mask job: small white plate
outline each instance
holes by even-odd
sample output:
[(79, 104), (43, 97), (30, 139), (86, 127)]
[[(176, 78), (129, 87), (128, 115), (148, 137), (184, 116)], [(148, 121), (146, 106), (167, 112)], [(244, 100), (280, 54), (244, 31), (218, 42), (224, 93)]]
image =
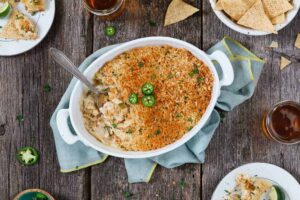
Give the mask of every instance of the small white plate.
[[(269, 33), (252, 29), (239, 25), (230, 19), (223, 11), (219, 11), (215, 9), (217, 0), (209, 0), (212, 8), (214, 12), (221, 21), (228, 27), (234, 30), (243, 34), (256, 36), (265, 35), (272, 34), (270, 33)], [(294, 19), (298, 12), (300, 7), (300, 0), (292, 0), (294, 8), (291, 10), (287, 12), (285, 21), (283, 23), (276, 25), (275, 26), (275, 30), (278, 31), (284, 28), (285, 27)]]
[(234, 188), (236, 184), (235, 179), (239, 174), (247, 174), (251, 176), (255, 176), (265, 178), (275, 182), (279, 184), (286, 192), (291, 200), (300, 200), (300, 186), (296, 179), (287, 171), (277, 166), (271, 164), (263, 163), (248, 163), (250, 164), (243, 165), (235, 169), (225, 176), (218, 185), (213, 194), (211, 200), (223, 200), (227, 193), (226, 194), (225, 190), (230, 191)]
[[(23, 3), (19, 3), (17, 4), (17, 8), (37, 24), (38, 30), (38, 38), (35, 40), (18, 40), (6, 39), (0, 38), (0, 56), (11, 56), (20, 54), (25, 52), (33, 48), (41, 42), (47, 34), (51, 27), (54, 19), (55, 13), (55, 0), (46, 0), (46, 6), (45, 11), (36, 13), (36, 14), (32, 16), (31, 14), (27, 12)], [(7, 18), (1, 19), (0, 20), (0, 26), (3, 26), (2, 27), (7, 23), (9, 16), (5, 17)]]

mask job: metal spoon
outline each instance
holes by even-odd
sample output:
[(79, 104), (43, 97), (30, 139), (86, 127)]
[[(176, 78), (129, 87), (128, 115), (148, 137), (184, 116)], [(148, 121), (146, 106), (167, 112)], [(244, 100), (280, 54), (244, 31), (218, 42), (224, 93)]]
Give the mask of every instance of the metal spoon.
[(55, 48), (50, 48), (49, 52), (53, 59), (67, 71), (74, 75), (74, 76), (87, 86), (92, 93), (93, 93), (95, 97), (95, 101), (99, 109), (100, 108), (103, 106), (103, 105), (105, 97), (106, 96), (108, 95), (107, 91), (102, 91), (98, 90), (95, 86), (93, 86), (91, 82), (85, 77), (65, 54), (59, 50)]

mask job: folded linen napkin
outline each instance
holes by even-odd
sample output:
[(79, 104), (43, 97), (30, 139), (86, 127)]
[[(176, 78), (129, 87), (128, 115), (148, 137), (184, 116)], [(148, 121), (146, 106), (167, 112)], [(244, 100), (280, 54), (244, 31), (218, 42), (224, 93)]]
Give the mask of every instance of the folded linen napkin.
[[(254, 91), (262, 69), (264, 61), (255, 55), (239, 43), (231, 38), (226, 37), (207, 51), (210, 54), (216, 50), (220, 50), (227, 54), (231, 61), (234, 69), (235, 79), (231, 86), (222, 87), (220, 96), (217, 103), (216, 107), (224, 111), (230, 111), (235, 107), (251, 97)], [(220, 115), (217, 110), (214, 110), (206, 124), (193, 138), (184, 145), (172, 151), (162, 155), (146, 159), (125, 159), (125, 165), (130, 183), (141, 182), (148, 182), (157, 164), (167, 168), (173, 168), (188, 163), (203, 163), (205, 158), (205, 151), (214, 133), (220, 122)], [(58, 160), (61, 168), (61, 172), (70, 172), (100, 163), (102, 163), (108, 156), (87, 146), (80, 142), (70, 145), (66, 144), (62, 139), (59, 133), (56, 122), (56, 115), (58, 110), (68, 108), (69, 100), (71, 93), (77, 79), (72, 79), (70, 84), (51, 118), (50, 123), (54, 136)], [(97, 57), (118, 45), (113, 45), (101, 49), (97, 51), (90, 56), (80, 65), (79, 70), (84, 71)], [(215, 65), (220, 77), (222, 76), (220, 67), (216, 61)]]

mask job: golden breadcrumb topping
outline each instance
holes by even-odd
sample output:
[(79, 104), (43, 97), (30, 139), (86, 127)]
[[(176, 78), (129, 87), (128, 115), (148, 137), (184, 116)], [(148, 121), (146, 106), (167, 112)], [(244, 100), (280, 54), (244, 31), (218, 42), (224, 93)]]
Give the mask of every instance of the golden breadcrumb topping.
[[(185, 49), (170, 47), (172, 46), (148, 46), (134, 49), (121, 54), (105, 64), (95, 75), (94, 82), (97, 87), (108, 90), (108, 95), (102, 108), (98, 109), (94, 102), (94, 99), (89, 92), (83, 96), (81, 109), (83, 113), (87, 130), (105, 144), (121, 148), (121, 149), (135, 151), (145, 151), (157, 149), (170, 144), (178, 140), (198, 123), (209, 104), (211, 98), (214, 79), (210, 69), (200, 60)], [(143, 94), (140, 88), (146, 83), (151, 83), (154, 87), (154, 95), (156, 102), (154, 106), (149, 108), (144, 106), (141, 101)], [(128, 97), (135, 92), (138, 96), (138, 104), (129, 104)]]

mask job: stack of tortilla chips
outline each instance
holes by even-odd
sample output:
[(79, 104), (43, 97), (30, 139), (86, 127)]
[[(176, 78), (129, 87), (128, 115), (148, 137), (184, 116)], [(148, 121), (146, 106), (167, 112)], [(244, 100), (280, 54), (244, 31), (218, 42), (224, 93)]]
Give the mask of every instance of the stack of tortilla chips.
[(285, 21), (285, 16), (287, 12), (293, 9), (293, 5), (287, 0), (218, 0), (216, 6), (216, 10), (222, 10), (235, 22), (240, 25), (257, 30), (266, 32), (271, 33), (276, 33), (274, 25), (282, 23)]

